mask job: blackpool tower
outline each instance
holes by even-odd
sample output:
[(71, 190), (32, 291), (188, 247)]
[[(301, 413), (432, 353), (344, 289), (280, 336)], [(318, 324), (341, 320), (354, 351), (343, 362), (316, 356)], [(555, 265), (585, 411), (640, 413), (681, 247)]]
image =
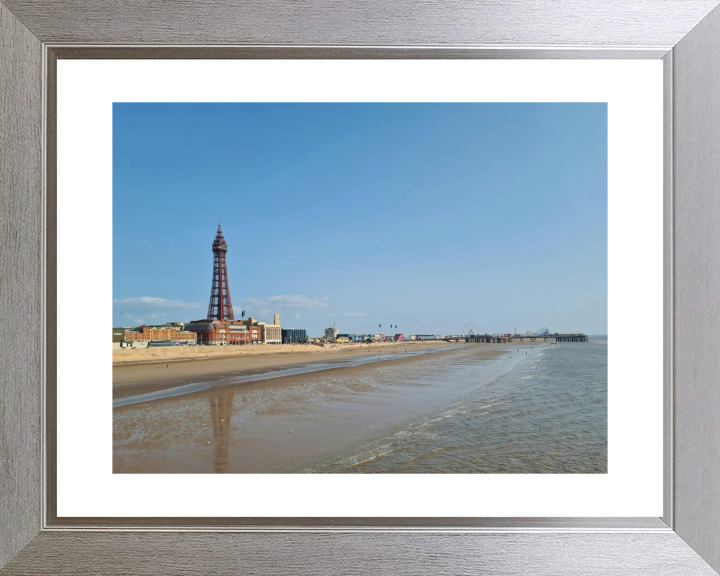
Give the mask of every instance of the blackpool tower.
[(212, 286), (207, 317), (211, 320), (228, 321), (235, 321), (229, 288), (226, 256), (227, 254), (227, 245), (220, 224), (219, 224), (215, 238), (212, 247), (214, 257)]

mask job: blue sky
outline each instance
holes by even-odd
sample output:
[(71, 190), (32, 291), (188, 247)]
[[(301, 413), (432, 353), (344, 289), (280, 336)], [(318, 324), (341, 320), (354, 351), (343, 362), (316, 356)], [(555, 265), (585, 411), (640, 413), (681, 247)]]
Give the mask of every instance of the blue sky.
[(334, 323), (341, 332), (387, 332), (391, 323), (405, 334), (460, 333), (466, 323), (476, 323), (483, 332), (529, 331), (544, 327), (557, 331), (607, 332), (607, 108), (604, 103), (512, 104), (397, 104), (115, 103), (113, 110), (113, 293), (115, 327), (205, 318), (211, 287), (213, 237), (220, 217), (228, 248), (229, 281), (234, 309), (266, 322), (279, 312), (283, 326), (305, 328), (314, 337)]

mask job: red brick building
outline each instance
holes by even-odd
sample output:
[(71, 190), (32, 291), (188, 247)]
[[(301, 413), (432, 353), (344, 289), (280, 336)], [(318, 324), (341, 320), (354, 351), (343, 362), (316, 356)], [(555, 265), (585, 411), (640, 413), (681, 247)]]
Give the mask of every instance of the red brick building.
[(186, 324), (185, 329), (196, 334), (198, 344), (217, 345), (240, 345), (262, 343), (262, 328), (259, 326), (247, 326), (241, 322), (233, 321), (224, 321), (203, 319)]
[(174, 328), (159, 326), (149, 326), (143, 325), (131, 331), (125, 331), (124, 340), (127, 341), (188, 341), (195, 344), (196, 336), (195, 332), (185, 331), (181, 331)]

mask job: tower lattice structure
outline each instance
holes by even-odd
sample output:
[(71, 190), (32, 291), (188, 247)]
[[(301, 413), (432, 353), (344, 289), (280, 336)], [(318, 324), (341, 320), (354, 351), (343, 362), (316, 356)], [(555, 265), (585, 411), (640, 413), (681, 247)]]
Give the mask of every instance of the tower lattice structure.
[(212, 286), (207, 317), (211, 320), (217, 320), (222, 321), (231, 320), (235, 321), (231, 299), (228, 278), (226, 257), (228, 248), (220, 225), (218, 225), (217, 232), (212, 247), (214, 257)]

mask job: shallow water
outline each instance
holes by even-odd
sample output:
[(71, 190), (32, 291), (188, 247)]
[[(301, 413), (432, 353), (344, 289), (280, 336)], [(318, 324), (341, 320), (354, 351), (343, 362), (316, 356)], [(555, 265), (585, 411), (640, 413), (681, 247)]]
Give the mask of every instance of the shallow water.
[(605, 473), (607, 468), (607, 340), (594, 337), (589, 343), (525, 346), (502, 345), (503, 353), (488, 358), (490, 347), (471, 346), (448, 352), (424, 355), (407, 362), (383, 362), (357, 369), (304, 373), (294, 372), (264, 380), (227, 381), (191, 395), (162, 397), (152, 402), (137, 402), (114, 409), (114, 471), (134, 473), (192, 472), (427, 473)]
[[(607, 339), (592, 338), (589, 343), (569, 343), (543, 348), (507, 375), (457, 400), (450, 402), (363, 446), (331, 460), (306, 467), (303, 472), (400, 473), (607, 473)], [(471, 377), (464, 369), (456, 372), (457, 378)]]

